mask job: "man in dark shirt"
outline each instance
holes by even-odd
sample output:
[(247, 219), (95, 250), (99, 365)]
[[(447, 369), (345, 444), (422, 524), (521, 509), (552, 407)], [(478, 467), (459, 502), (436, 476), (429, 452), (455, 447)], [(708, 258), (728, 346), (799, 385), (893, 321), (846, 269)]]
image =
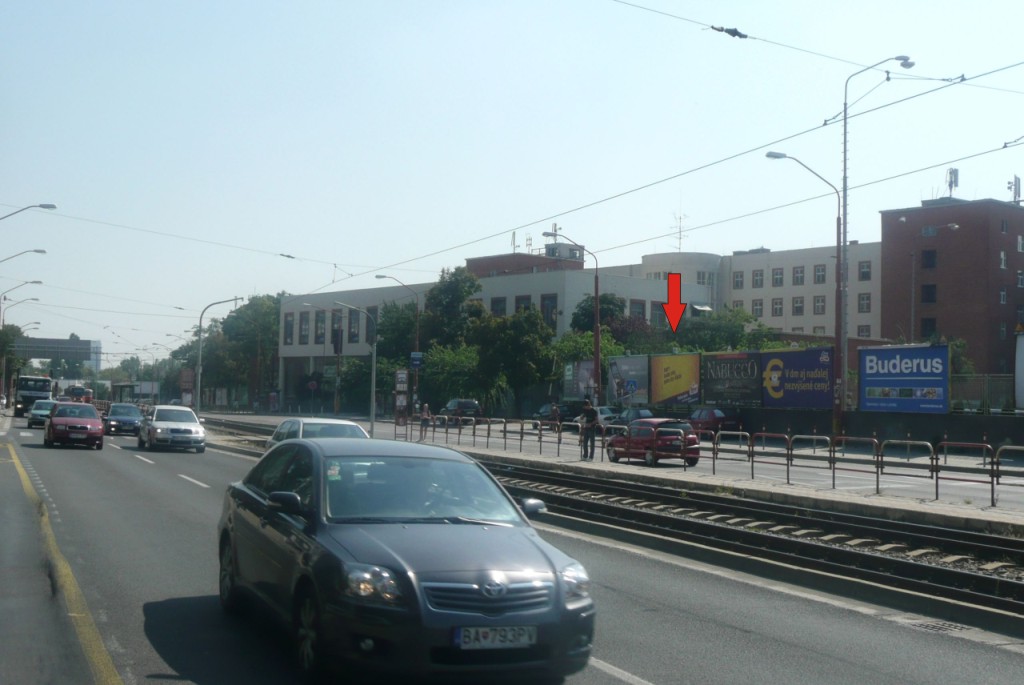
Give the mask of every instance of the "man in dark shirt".
[(582, 413), (583, 419), (583, 441), (582, 460), (593, 460), (595, 451), (596, 435), (596, 430), (598, 415), (596, 410), (589, 400), (585, 400)]

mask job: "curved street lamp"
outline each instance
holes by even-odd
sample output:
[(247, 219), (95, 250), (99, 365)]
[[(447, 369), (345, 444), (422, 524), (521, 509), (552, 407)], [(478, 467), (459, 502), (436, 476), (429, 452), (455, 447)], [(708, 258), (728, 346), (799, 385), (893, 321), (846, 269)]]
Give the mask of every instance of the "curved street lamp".
[(198, 355), (196, 372), (195, 393), (195, 410), (198, 415), (201, 409), (201, 386), (202, 364), (202, 352), (203, 348), (202, 344), (203, 336), (202, 323), (203, 317), (208, 309), (216, 305), (231, 302), (236, 302), (243, 298), (237, 297), (214, 302), (206, 306), (202, 311), (199, 319), (198, 340)]
[(371, 367), (370, 410), (369, 418), (370, 422), (369, 434), (372, 439), (374, 436), (374, 426), (376, 414), (376, 398), (377, 346), (377, 323), (375, 318), (367, 310), (335, 300), (334, 304), (356, 311), (361, 312), (367, 316), (368, 320), (373, 323), (374, 331), (374, 337), (371, 343)]
[(44, 204), (39, 204), (27, 206), (15, 211), (1, 217), (0, 216), (0, 220), (2, 220), (19, 213), (25, 211), (29, 209), (38, 208), (49, 210), (53, 210), (56, 209), (56, 205), (48, 203), (42, 203)]
[[(420, 338), (420, 306), (419, 293), (396, 277), (383, 274), (377, 274), (374, 278), (381, 279), (391, 279), (403, 286), (413, 294), (415, 298), (415, 325), (414, 352), (418, 358), (420, 350), (419, 346)], [(414, 374), (413, 395), (412, 394), (413, 406), (418, 400), (418, 381), (419, 367), (415, 366), (413, 370)]]
[(840, 193), (836, 186), (798, 159), (781, 152), (768, 151), (765, 156), (770, 159), (789, 159), (797, 163), (829, 186), (836, 193), (837, 201), (836, 232), (836, 291), (834, 307), (835, 311), (834, 338), (836, 342), (833, 363), (833, 389), (835, 395), (833, 399), (833, 435), (837, 435), (841, 429), (843, 408), (841, 398), (843, 391), (841, 380), (845, 366), (845, 346), (840, 346), (843, 312), (842, 307), (843, 287), (842, 275), (843, 243), (843, 235), (842, 202)]
[(578, 247), (591, 256), (595, 262), (594, 285), (594, 322), (593, 339), (594, 343), (593, 356), (594, 392), (593, 403), (595, 407), (601, 404), (601, 334), (599, 306), (599, 268), (597, 256), (588, 249), (557, 231), (543, 232), (543, 237), (561, 238)]
[(0, 260), (0, 263), (7, 261), (21, 255), (29, 253), (46, 254), (46, 249), (33, 249), (31, 250), (26, 250), (15, 254)]

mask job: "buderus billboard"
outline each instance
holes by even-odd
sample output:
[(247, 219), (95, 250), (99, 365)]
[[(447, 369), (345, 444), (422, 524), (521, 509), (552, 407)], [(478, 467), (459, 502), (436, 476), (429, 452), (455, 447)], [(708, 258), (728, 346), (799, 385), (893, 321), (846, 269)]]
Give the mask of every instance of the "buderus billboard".
[(948, 345), (903, 345), (865, 348), (859, 349), (859, 409), (863, 411), (878, 411), (912, 413), (949, 413), (950, 370)]

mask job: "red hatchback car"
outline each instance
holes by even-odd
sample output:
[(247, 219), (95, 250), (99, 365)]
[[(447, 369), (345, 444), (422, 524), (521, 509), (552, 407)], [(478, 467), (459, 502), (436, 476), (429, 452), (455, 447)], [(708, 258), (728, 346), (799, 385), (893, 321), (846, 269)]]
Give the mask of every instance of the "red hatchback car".
[(49, 447), (60, 445), (79, 444), (99, 450), (103, 447), (104, 425), (96, 409), (92, 404), (74, 402), (57, 402), (52, 408), (44, 426), (44, 446)]
[(709, 430), (717, 434), (720, 430), (736, 431), (741, 429), (741, 422), (738, 412), (732, 408), (721, 408), (711, 407), (696, 409), (691, 415), (688, 420), (695, 430)]
[(635, 457), (643, 459), (646, 465), (655, 466), (659, 460), (673, 458), (682, 458), (688, 466), (694, 466), (698, 463), (700, 455), (700, 439), (689, 422), (668, 418), (646, 418), (635, 420), (629, 424), (628, 431), (609, 437), (605, 448), (609, 461), (616, 462), (623, 457), (629, 460)]

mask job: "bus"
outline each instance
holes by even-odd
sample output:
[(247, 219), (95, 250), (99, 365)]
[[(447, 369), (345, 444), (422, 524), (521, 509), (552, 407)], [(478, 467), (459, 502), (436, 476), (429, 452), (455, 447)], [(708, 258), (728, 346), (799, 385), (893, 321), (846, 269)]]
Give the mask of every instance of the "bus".
[(30, 406), (38, 399), (52, 399), (52, 380), (47, 377), (23, 375), (18, 373), (15, 383), (14, 412), (15, 417), (23, 417)]

